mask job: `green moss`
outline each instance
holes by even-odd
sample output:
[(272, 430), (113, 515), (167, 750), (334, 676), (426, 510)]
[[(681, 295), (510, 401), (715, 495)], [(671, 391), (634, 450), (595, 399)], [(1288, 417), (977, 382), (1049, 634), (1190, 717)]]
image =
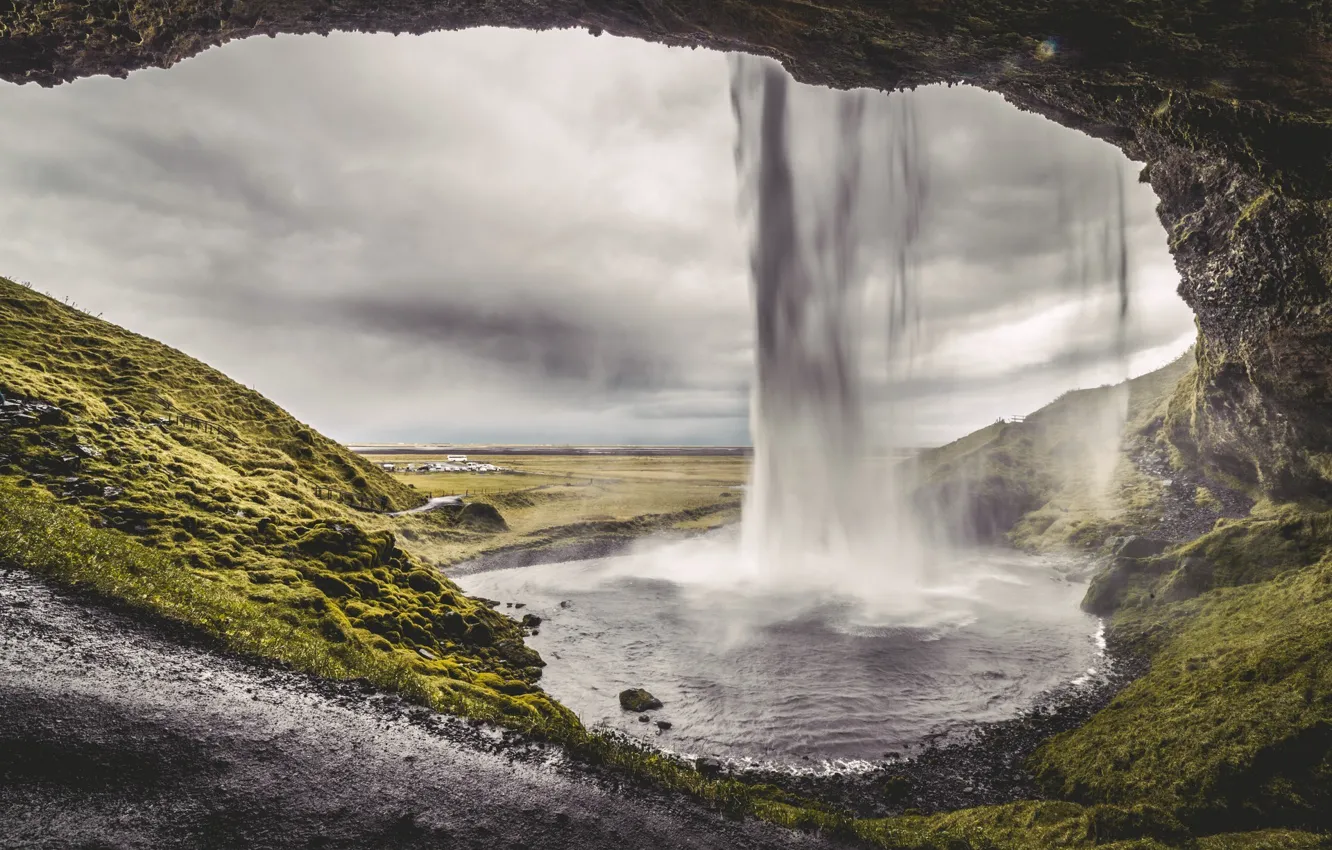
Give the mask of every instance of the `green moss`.
[(1232, 235), (1241, 230), (1244, 224), (1260, 211), (1266, 204), (1272, 200), (1275, 194), (1273, 190), (1268, 189), (1255, 197), (1241, 212), (1231, 229)]
[(1070, 799), (1111, 803), (1148, 802), (1175, 813), (1192, 826), (1206, 830), (1286, 825), (1328, 829), (1332, 821), (1332, 664), (1332, 564), (1322, 562), (1258, 584), (1218, 588), (1189, 601), (1126, 608), (1115, 617), (1112, 634), (1152, 658), (1149, 672), (1082, 727), (1053, 739), (1039, 751), (1033, 763), (1050, 791)]
[(1055, 801), (1026, 801), (1007, 805), (983, 807), (929, 816), (912, 816), (856, 822), (854, 830), (862, 838), (880, 846), (905, 850), (1060, 850), (1064, 848), (1113, 848), (1117, 850), (1164, 850), (1169, 847), (1193, 850), (1309, 850), (1328, 847), (1327, 838), (1313, 833), (1282, 829), (1240, 833), (1222, 833), (1195, 839), (1178, 819), (1161, 809), (1147, 805), (1084, 805)]
[(1166, 811), (1147, 805), (1116, 806), (1098, 805), (1088, 807), (1066, 802), (1033, 802), (971, 809), (934, 816), (911, 816), (859, 823), (856, 829), (862, 836), (887, 847), (951, 850), (982, 848), (990, 850), (1035, 850), (1039, 848), (1130, 847), (1149, 849), (1187, 846), (1192, 842), (1185, 827)]
[(1217, 511), (1221, 510), (1221, 504), (1216, 498), (1214, 494), (1206, 486), (1199, 486), (1195, 492), (1194, 501), (1196, 505), (1202, 508)]
[[(398, 546), (391, 532), (364, 530), (365, 505), (402, 508), (420, 503), (422, 496), (294, 419), (269, 401), (177, 351), (121, 329), (0, 278), (0, 391), (11, 397), (60, 402), (37, 419), (0, 422), (0, 481), (30, 479), (89, 525), (122, 534), (180, 567), (182, 586), (232, 587), (239, 605), (272, 606), (269, 622), (294, 624), (337, 644), (373, 636), (356, 615), (346, 616), (337, 606), (370, 599), (386, 616), (401, 617), (411, 626), (378, 633), (399, 648), (426, 646), (442, 660), (525, 683), (530, 692), (541, 660), (522, 644), (520, 627), (462, 595), (453, 584), (435, 577)], [(474, 632), (455, 628), (460, 617), (478, 619)], [(543, 711), (555, 715), (565, 712), (547, 699)], [(353, 493), (354, 498), (327, 499), (328, 493)]]
[(1316, 506), (1258, 504), (1249, 517), (1238, 520), (1220, 520), (1212, 531), (1180, 548), (1174, 553), (1181, 566), (1186, 560), (1195, 563), (1195, 572), (1205, 568), (1207, 582), (1199, 590), (1260, 582), (1318, 560), (1332, 547), (1332, 514)]

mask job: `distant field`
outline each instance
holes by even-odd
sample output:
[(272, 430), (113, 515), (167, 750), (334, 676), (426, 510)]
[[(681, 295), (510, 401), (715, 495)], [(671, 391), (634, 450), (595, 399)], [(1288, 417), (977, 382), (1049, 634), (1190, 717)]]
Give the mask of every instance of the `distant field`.
[[(740, 499), (749, 470), (748, 456), (696, 454), (687, 456), (586, 454), (495, 455), (467, 452), (469, 460), (506, 467), (507, 473), (393, 473), (394, 479), (430, 495), (461, 495), (497, 506), (508, 525), (508, 530), (484, 533), (440, 528), (441, 519), (424, 516), (396, 518), (387, 526), (399, 530), (405, 546), (421, 556), (441, 564), (454, 563), (500, 547), (540, 545), (545, 541), (640, 534), (663, 530), (707, 530), (738, 519)], [(457, 450), (438, 453), (374, 454), (373, 463), (420, 463), (443, 460)]]
[(632, 445), (598, 446), (508, 445), (360, 444), (347, 446), (351, 451), (364, 455), (396, 455), (416, 457), (461, 453), (471, 455), (543, 455), (572, 456), (595, 455), (631, 456), (725, 456), (746, 457), (753, 454), (749, 446), (650, 446)]

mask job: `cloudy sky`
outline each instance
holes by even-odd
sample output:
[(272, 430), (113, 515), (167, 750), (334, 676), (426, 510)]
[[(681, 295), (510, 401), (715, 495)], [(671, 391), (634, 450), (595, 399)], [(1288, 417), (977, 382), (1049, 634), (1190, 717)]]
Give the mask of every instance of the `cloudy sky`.
[[(140, 71), (127, 80), (91, 79), (49, 90), (0, 84), (0, 111), (10, 132), (0, 135), (0, 271), (209, 362), (335, 438), (351, 441), (746, 443), (752, 336), (746, 237), (737, 219), (734, 136), (725, 56), (571, 32), (535, 33), (481, 30), (416, 37), (347, 35), (255, 39), (211, 50), (168, 71)], [(920, 315), (911, 372), (897, 392), (911, 404), (911, 440), (939, 443), (1005, 415), (1027, 412), (1074, 386), (1093, 386), (1161, 365), (1186, 348), (1193, 332), (1147, 186), (1136, 183), (1137, 166), (1125, 162), (1133, 302), (1125, 360), (1113, 355), (1114, 293), (1069, 280), (1069, 245), (1099, 238), (1097, 214), (1112, 214), (1115, 150), (972, 89), (935, 87), (913, 94), (931, 182), (918, 277)], [(1086, 234), (1069, 227), (1079, 218), (1092, 222)]]

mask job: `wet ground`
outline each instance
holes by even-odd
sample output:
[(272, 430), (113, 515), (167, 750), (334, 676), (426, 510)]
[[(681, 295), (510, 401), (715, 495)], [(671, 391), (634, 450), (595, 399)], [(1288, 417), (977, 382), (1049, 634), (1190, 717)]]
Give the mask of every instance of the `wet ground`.
[[(1147, 444), (1140, 448), (1130, 456), (1141, 472), (1161, 486), (1160, 518), (1156, 526), (1142, 531), (1147, 536), (1175, 543), (1192, 540), (1212, 530), (1218, 517), (1237, 518), (1247, 516), (1254, 503), (1252, 498), (1212, 480), (1205, 479), (1195, 471), (1175, 469), (1171, 466), (1163, 448), (1154, 444)], [(1212, 501), (1205, 505), (1198, 505), (1197, 496), (1200, 487), (1205, 487), (1212, 494)]]
[(329, 683), (225, 656), (190, 638), (52, 590), (17, 570), (0, 577), (0, 848), (466, 848), (807, 848), (831, 846), (826, 840), (752, 821), (734, 821), (680, 796), (632, 787), (566, 764), (556, 751), (502, 739), (497, 733), (425, 711), (353, 683)]

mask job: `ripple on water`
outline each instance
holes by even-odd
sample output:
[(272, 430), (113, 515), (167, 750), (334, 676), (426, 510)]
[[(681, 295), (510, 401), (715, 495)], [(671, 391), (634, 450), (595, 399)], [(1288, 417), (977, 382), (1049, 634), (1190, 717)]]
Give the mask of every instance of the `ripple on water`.
[[(1104, 660), (1104, 629), (1077, 607), (1086, 586), (1064, 578), (1056, 562), (996, 551), (968, 553), (923, 616), (881, 615), (844, 596), (775, 592), (754, 582), (726, 584), (691, 563), (674, 582), (660, 553), (478, 573), (458, 579), (466, 591), (489, 598), (527, 603), (523, 611), (543, 617), (540, 633), (528, 641), (548, 662), (541, 684), (589, 725), (613, 728), (679, 754), (726, 758), (757, 766), (785, 766), (805, 772), (852, 770), (919, 743), (929, 735), (967, 722), (999, 720), (1016, 714), (1042, 692), (1071, 681), (1089, 681)], [(618, 706), (617, 693), (628, 687), (646, 687), (666, 704), (652, 719), (671, 720), (673, 728), (663, 733)], [(699, 553), (675, 546), (669, 557), (688, 559)]]

